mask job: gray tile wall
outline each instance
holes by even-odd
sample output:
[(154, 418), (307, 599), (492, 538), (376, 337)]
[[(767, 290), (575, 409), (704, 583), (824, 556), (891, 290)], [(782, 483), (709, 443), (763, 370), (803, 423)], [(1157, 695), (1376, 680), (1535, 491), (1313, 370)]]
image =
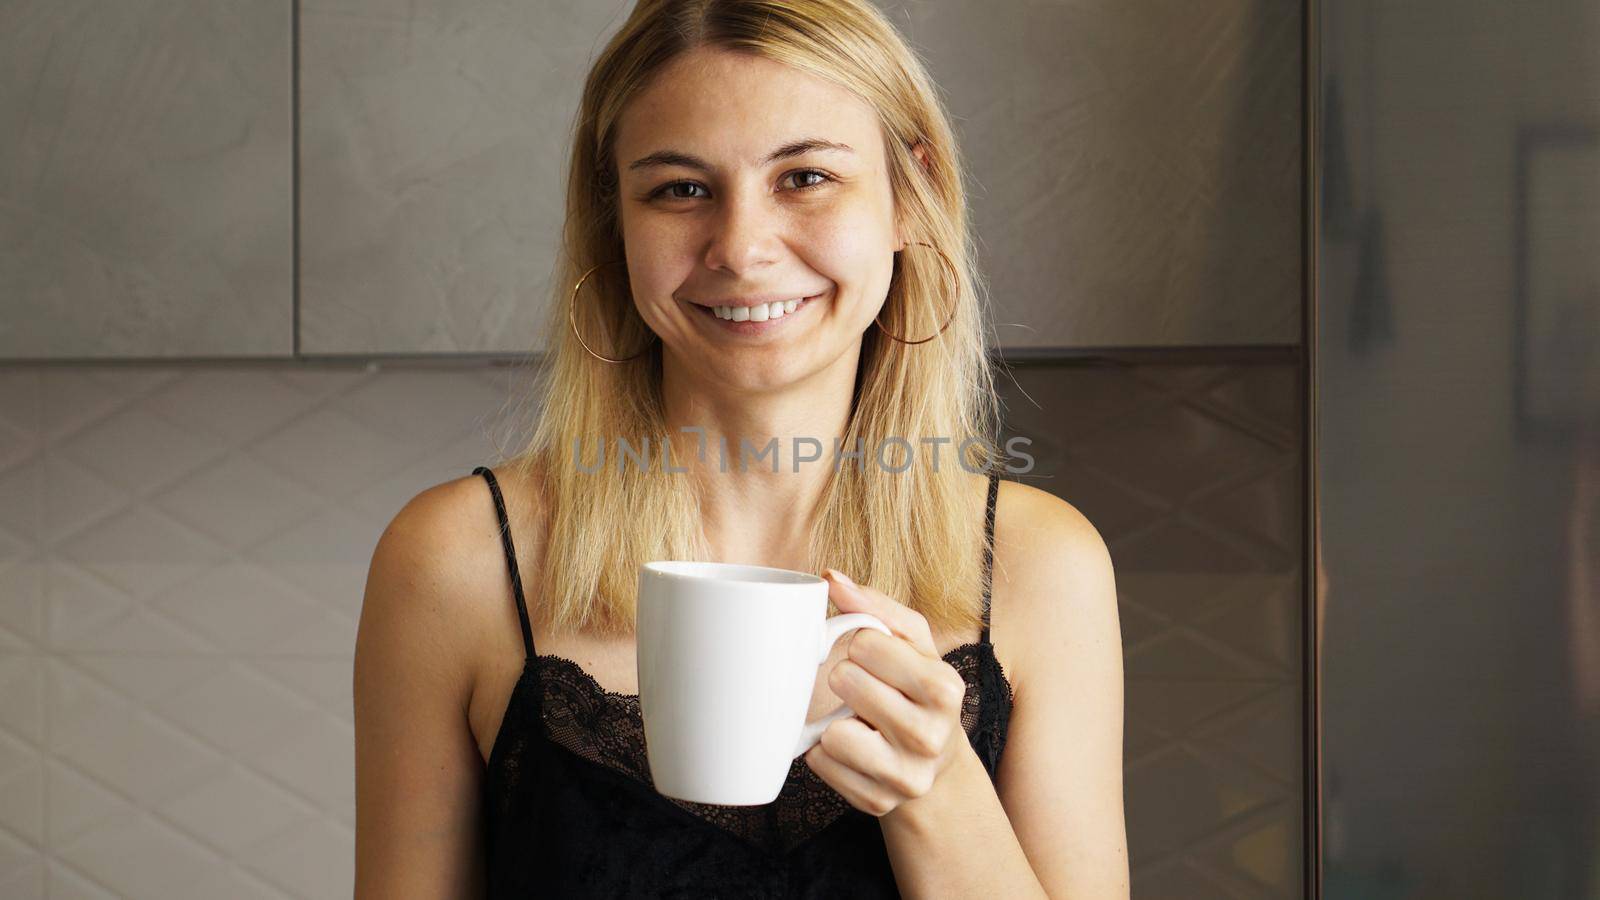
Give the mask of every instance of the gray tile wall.
[(1074, 0), (998, 4), (984, 0), (943, 0), (935, 3), (880, 3), (922, 52), (954, 115), (971, 178), (973, 217), (995, 306), (999, 346), (1079, 348), (1296, 344), (1300, 337), (1301, 4), (1266, 0), (1209, 0), (1203, 4)]
[(72, 897), (209, 898), (349, 897), (352, 883), (354, 825), (350, 677), (356, 623), (370, 554), (383, 524), (418, 489), (471, 471), (491, 446), (479, 422), (507, 395), (500, 370), (228, 369), (0, 368), (0, 897)]
[[(982, 0), (942, 3), (879, 3), (924, 57), (957, 123), (1002, 346), (1010, 348), (1293, 344), (1299, 340), (1300, 5), (1254, 0), (1152, 6), (1097, 0), (995, 5)], [(567, 137), (586, 65), (633, 5), (612, 0), (507, 7), (478, 0), (432, 0), (401, 11), (380, 0), (317, 0), (302, 5), (302, 350), (307, 353), (474, 351), (521, 352), (544, 348), (535, 326), (550, 295), (549, 274), (559, 231)]]
[(292, 353), (291, 7), (281, 0), (8, 0), (0, 5), (0, 253), (0, 359), (283, 356)]
[[(588, 0), (511, 4), (489, 0), (300, 0), (15, 0), (0, 7), (0, 209), (0, 359), (292, 356), (333, 354), (524, 353), (544, 348), (537, 324), (549, 299), (570, 127), (587, 64), (631, 8), (631, 0)], [(984, 0), (908, 3), (881, 4), (923, 56), (942, 89), (962, 142), (982, 260), (997, 312), (996, 341), (1007, 348), (1294, 344), (1299, 339), (1300, 5), (1254, 0), (1152, 5), (1089, 0), (995, 5)]]
[(475, 0), (436, 0), (399, 6), (387, 0), (307, 0), (301, 3), (301, 350), (308, 354), (486, 351), (524, 353), (545, 348), (537, 329), (547, 304), (564, 206), (567, 146), (586, 68), (606, 36), (625, 19), (632, 0), (575, 0), (512, 4)]
[(1302, 536), (1300, 401), (1293, 362), (1228, 365), (1034, 365), (1016, 368), (1005, 391), (1007, 432), (1033, 438), (1039, 476), (1021, 478), (1077, 505), (1105, 537), (1117, 571), (1125, 666), (1125, 797), (1134, 897), (1190, 900), (1300, 897), (1302, 857)]
[[(468, 473), (504, 441), (499, 413), (519, 382), (513, 369), (413, 365), (401, 367), (0, 368), (0, 897), (234, 898), (349, 897), (353, 874), (353, 770), (349, 679), (355, 627), (370, 552), (387, 518), (421, 488)], [(1127, 670), (1126, 795), (1135, 898), (1287, 898), (1299, 896), (1300, 804), (1298, 409), (1292, 364), (1224, 366), (1016, 366), (1005, 384), (1009, 434), (1031, 438), (1038, 468), (1024, 479), (1076, 503), (1106, 536), (1117, 569)]]

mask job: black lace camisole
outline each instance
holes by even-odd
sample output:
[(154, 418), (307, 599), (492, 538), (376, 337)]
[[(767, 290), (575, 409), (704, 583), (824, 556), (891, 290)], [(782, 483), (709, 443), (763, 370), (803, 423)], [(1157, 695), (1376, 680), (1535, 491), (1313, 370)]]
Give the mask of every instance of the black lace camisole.
[[(704, 805), (665, 797), (654, 790), (649, 772), (638, 696), (606, 691), (573, 660), (536, 653), (502, 494), (491, 469), (478, 467), (493, 496), (526, 650), (525, 667), (511, 695), (484, 774), (482, 810), (488, 898), (580, 897), (741, 898), (899, 897), (878, 819), (853, 807), (798, 756), (776, 801), (762, 806)], [(980, 641), (959, 646), (943, 656), (968, 682), (961, 718), (970, 741), (993, 780), (1003, 751), (1012, 700), (1011, 687), (989, 643), (989, 617), (993, 529), (998, 473), (990, 476), (983, 555), (983, 622)]]

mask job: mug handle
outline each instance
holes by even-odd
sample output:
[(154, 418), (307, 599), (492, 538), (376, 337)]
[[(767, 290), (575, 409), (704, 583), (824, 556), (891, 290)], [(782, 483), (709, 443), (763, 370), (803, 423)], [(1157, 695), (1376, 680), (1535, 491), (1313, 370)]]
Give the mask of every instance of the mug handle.
[[(893, 637), (889, 628), (874, 615), (863, 613), (849, 613), (837, 615), (826, 620), (822, 636), (818, 666), (825, 662), (837, 640), (846, 634), (860, 628), (872, 628)], [(823, 731), (834, 721), (854, 715), (853, 710), (846, 704), (804, 725), (793, 757), (797, 758), (808, 751), (819, 742)]]

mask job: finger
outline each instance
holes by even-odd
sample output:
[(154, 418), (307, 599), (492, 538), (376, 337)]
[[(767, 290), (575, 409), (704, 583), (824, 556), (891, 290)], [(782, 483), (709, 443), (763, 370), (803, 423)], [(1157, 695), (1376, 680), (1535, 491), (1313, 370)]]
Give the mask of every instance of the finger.
[(874, 816), (881, 816), (890, 809), (889, 798), (882, 794), (876, 785), (832, 757), (819, 745), (812, 748), (805, 756), (806, 762), (821, 779), (836, 791), (853, 807)]
[[(894, 747), (919, 755), (937, 755), (943, 747), (938, 717), (851, 660), (845, 659), (835, 665), (829, 679), (830, 685), (849, 706), (856, 716)], [(872, 760), (864, 756), (859, 761), (865, 764)]]
[(836, 734), (829, 739), (827, 750), (829, 755), (869, 781), (879, 793), (886, 794), (895, 801), (924, 793), (930, 785), (921, 783), (912, 773), (919, 771), (926, 771), (926, 767), (908, 767), (908, 760), (888, 745), (882, 734), (857, 718), (851, 717), (835, 721)]
[(893, 757), (893, 752), (879, 734), (859, 719), (848, 717), (834, 722), (823, 732), (822, 739), (807, 755), (808, 764), (854, 806), (875, 815), (881, 815), (896, 805), (897, 800), (884, 783), (874, 776), (873, 772), (882, 770), (886, 764), (877, 761), (873, 751), (875, 745), (877, 753)]
[(846, 656), (880, 680), (899, 691), (916, 703), (939, 709), (948, 709), (958, 704), (965, 691), (965, 683), (950, 665), (942, 659), (924, 652), (902, 638), (885, 636), (879, 632), (863, 629), (853, 635), (846, 648)]

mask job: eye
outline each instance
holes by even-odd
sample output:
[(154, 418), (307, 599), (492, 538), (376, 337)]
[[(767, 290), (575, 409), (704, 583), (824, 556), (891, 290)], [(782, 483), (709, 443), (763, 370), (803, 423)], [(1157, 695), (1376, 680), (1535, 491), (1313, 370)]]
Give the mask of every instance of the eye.
[(817, 176), (820, 180), (812, 183), (797, 186), (796, 190), (808, 190), (819, 187), (834, 180), (831, 176), (819, 170), (809, 169), (802, 169), (786, 174), (786, 178), (793, 176)]
[(701, 186), (694, 182), (688, 181), (675, 181), (667, 184), (658, 189), (651, 195), (652, 199), (661, 198), (679, 200), (697, 199), (693, 196), (686, 196), (676, 193), (672, 193), (675, 189), (684, 187), (693, 188), (700, 188)]
[[(650, 195), (650, 199), (683, 200), (701, 199), (697, 196), (679, 192), (680, 188), (704, 190), (696, 181), (675, 181), (666, 184), (657, 189)], [(792, 190), (805, 191), (821, 187), (836, 180), (823, 171), (812, 169), (802, 169), (786, 173), (783, 179), (811, 176), (815, 176), (817, 180), (803, 184), (797, 184)]]

